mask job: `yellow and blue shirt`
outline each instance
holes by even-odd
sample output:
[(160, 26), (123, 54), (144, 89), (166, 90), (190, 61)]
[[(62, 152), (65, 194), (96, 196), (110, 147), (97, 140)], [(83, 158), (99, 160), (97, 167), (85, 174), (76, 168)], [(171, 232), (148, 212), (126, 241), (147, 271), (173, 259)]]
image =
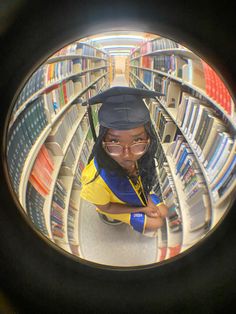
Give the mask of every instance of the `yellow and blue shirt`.
[[(96, 159), (94, 157), (87, 166), (83, 170), (81, 178), (82, 188), (80, 195), (82, 198), (94, 204), (103, 205), (110, 203), (129, 204), (127, 205), (141, 207), (146, 206), (146, 203), (142, 196), (141, 190), (143, 190), (140, 175), (136, 184), (135, 184), (127, 177), (120, 177), (115, 174), (109, 173), (104, 169), (101, 169), (100, 174), (93, 180), (98, 172), (98, 167)], [(114, 214), (109, 214), (100, 210), (97, 208), (96, 210), (101, 213), (114, 219), (122, 221), (132, 226), (136, 230), (142, 233), (145, 231), (146, 219), (146, 215), (141, 212), (136, 213)], [(157, 205), (161, 205), (159, 198), (154, 193), (150, 193), (153, 202)]]

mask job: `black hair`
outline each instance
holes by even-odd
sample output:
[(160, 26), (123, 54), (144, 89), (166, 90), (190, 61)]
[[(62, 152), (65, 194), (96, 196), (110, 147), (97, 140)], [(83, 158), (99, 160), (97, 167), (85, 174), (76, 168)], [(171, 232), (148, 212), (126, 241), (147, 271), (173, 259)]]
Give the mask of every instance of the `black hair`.
[[(146, 195), (159, 184), (156, 172), (156, 167), (155, 163), (157, 148), (157, 135), (155, 130), (151, 122), (147, 122), (144, 127), (150, 139), (150, 143), (149, 147), (147, 151), (138, 161), (139, 174), (142, 180), (143, 187)], [(104, 137), (108, 130), (109, 129), (100, 125), (98, 137), (94, 145), (90, 156), (88, 162), (90, 162), (95, 156), (98, 166), (98, 171), (94, 178), (90, 182), (96, 179), (100, 172), (102, 168), (109, 172), (112, 172), (119, 176), (126, 176), (127, 174), (125, 170), (113, 159), (106, 153), (102, 146), (102, 142), (104, 139)]]

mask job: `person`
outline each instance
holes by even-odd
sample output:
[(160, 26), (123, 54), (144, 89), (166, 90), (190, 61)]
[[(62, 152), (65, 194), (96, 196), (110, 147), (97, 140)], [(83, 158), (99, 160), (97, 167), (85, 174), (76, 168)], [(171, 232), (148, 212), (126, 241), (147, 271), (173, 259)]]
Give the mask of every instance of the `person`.
[(158, 229), (162, 227), (168, 214), (168, 209), (162, 201), (154, 194), (153, 189), (158, 183), (155, 162), (155, 156), (157, 149), (157, 136), (151, 120), (149, 111), (142, 98), (150, 98), (161, 95), (158, 92), (121, 86), (115, 86), (91, 98), (85, 104), (89, 106), (95, 104), (102, 103), (98, 113), (98, 119), (100, 126), (98, 135), (87, 164), (82, 173), (81, 178), (82, 189), (80, 195), (82, 198), (95, 205), (98, 213), (108, 221), (112, 220), (128, 224), (135, 230), (147, 236), (156, 236)]

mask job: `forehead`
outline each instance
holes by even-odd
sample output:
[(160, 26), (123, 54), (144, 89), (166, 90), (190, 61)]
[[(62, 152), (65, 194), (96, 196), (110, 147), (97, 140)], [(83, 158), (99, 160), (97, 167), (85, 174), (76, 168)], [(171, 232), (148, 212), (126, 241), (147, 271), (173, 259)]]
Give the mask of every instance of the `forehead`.
[(108, 129), (107, 134), (105, 135), (109, 136), (124, 137), (133, 137), (137, 135), (139, 135), (143, 133), (146, 134), (146, 131), (143, 125), (139, 127), (128, 130), (122, 130)]

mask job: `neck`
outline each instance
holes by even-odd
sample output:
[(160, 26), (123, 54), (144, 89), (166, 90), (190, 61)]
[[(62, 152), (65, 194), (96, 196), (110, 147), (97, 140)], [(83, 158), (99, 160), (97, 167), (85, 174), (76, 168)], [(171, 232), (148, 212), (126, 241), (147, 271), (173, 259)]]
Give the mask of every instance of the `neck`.
[(135, 162), (133, 166), (129, 169), (127, 169), (127, 175), (130, 177), (137, 177), (139, 173), (138, 168), (137, 162)]

